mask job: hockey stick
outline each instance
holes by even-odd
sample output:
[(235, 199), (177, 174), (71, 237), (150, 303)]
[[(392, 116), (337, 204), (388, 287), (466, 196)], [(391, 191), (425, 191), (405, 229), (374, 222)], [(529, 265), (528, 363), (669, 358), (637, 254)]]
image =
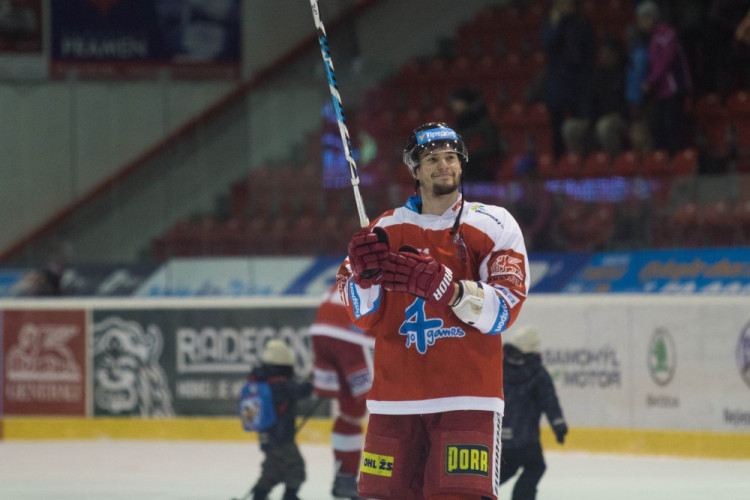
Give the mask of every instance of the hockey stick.
[(295, 428), (295, 435), (298, 433), (309, 419), (321, 405), (325, 398), (318, 398), (310, 409), (302, 416), (302, 420), (300, 422)]
[(328, 45), (326, 32), (320, 16), (318, 2), (317, 0), (310, 0), (312, 11), (322, 55), (326, 68), (329, 88), (336, 114), (340, 134), (344, 150), (350, 173), (350, 177), (361, 228), (367, 227), (369, 223), (359, 189), (359, 178), (357, 166), (352, 155), (352, 146), (348, 130), (345, 121), (340, 94), (338, 88), (331, 56)]

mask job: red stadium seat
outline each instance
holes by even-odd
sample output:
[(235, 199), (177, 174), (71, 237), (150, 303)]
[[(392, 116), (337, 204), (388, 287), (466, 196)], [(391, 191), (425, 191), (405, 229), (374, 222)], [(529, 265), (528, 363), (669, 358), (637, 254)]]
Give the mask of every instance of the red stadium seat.
[(508, 142), (509, 152), (512, 155), (524, 153), (526, 144), (526, 108), (521, 102), (513, 102), (503, 110), (497, 120), (501, 134), (505, 137)]
[(694, 109), (695, 116), (697, 123), (697, 132), (700, 138), (705, 145), (706, 150), (711, 156), (718, 157), (724, 157), (728, 155), (730, 146), (729, 139), (729, 128), (730, 124), (729, 115), (726, 108), (723, 104), (720, 96), (715, 93), (703, 94), (695, 100)]
[(507, 158), (502, 162), (500, 167), (497, 172), (496, 179), (499, 182), (503, 182), (511, 180), (515, 177), (515, 170), (516, 162), (523, 156), (519, 154)]
[(703, 208), (702, 226), (705, 237), (705, 243), (710, 246), (719, 247), (729, 247), (735, 245), (737, 241), (739, 229), (734, 211), (727, 201), (721, 200), (707, 205)]
[(556, 177), (569, 178), (580, 178), (583, 174), (583, 156), (577, 153), (566, 153), (559, 158), (556, 163)]
[(250, 222), (247, 218), (233, 217), (218, 226), (214, 235), (214, 255), (233, 256), (239, 256), (248, 255), (251, 251), (251, 243), (252, 239)]
[(488, 6), (479, 10), (475, 15), (471, 22), (471, 26), (478, 32), (489, 31), (496, 31), (499, 26), (503, 25), (504, 20), (508, 18), (520, 17), (517, 9), (499, 9), (493, 6)]
[(564, 248), (568, 251), (588, 251), (599, 250), (607, 246), (614, 233), (616, 211), (614, 205), (609, 203), (599, 203), (591, 204), (580, 200), (570, 199), (564, 205), (558, 220), (558, 235), (562, 240)]
[(671, 159), (667, 150), (657, 150), (645, 154), (641, 166), (642, 173), (646, 176), (651, 177), (668, 177), (670, 174), (670, 165)]
[(733, 128), (737, 150), (737, 154), (742, 157), (746, 157), (750, 156), (750, 92), (742, 90), (734, 93), (729, 96), (726, 103), (726, 107), (730, 122)]
[(738, 243), (744, 246), (750, 246), (750, 199), (749, 199), (736, 203), (733, 213), (738, 229), (738, 236), (739, 240)]
[(251, 215), (255, 214), (262, 215), (269, 215), (275, 210), (275, 194), (272, 188), (272, 176), (270, 168), (266, 166), (261, 166), (251, 170), (248, 176), (249, 202), (245, 215)]
[(458, 55), (472, 59), (478, 60), (484, 55), (481, 35), (473, 24), (465, 24), (458, 28), (457, 32), (456, 41)]
[(293, 255), (313, 255), (323, 253), (326, 249), (326, 243), (320, 236), (320, 225), (322, 220), (310, 214), (304, 214), (289, 221), (288, 234), (285, 239), (284, 252)]
[(587, 222), (585, 235), (587, 239), (590, 250), (599, 250), (605, 248), (610, 241), (614, 233), (616, 212), (614, 204), (609, 203), (597, 203), (590, 212)]
[(638, 174), (640, 170), (640, 158), (638, 154), (633, 151), (624, 151), (617, 155), (613, 162), (612, 169), (614, 175), (625, 177), (632, 177)]
[(691, 177), (696, 175), (698, 170), (698, 151), (694, 148), (687, 148), (677, 152), (672, 158), (670, 169), (673, 176), (687, 176)]
[(564, 202), (556, 221), (558, 237), (559, 237), (564, 250), (571, 251), (582, 251), (587, 249), (587, 244), (585, 240), (585, 233), (584, 229), (585, 225), (587, 209), (586, 203), (580, 200), (573, 199), (569, 199)]
[(585, 177), (606, 177), (612, 174), (611, 166), (612, 164), (610, 157), (607, 153), (601, 152), (596, 152), (589, 155), (585, 160), (582, 167), (582, 175)]
[(455, 88), (472, 85), (477, 83), (472, 78), (474, 61), (466, 55), (459, 55), (447, 65), (445, 78), (447, 83), (450, 87)]
[(556, 170), (556, 164), (554, 156), (550, 153), (542, 153), (537, 156), (537, 170), (540, 176), (545, 179), (553, 179), (557, 177)]
[(527, 106), (526, 123), (525, 128), (534, 145), (535, 154), (552, 153), (553, 149), (553, 142), (551, 124), (547, 108), (544, 104), (538, 103)]
[(702, 221), (699, 212), (699, 206), (694, 202), (687, 202), (676, 207), (672, 213), (670, 221), (670, 225), (672, 232), (672, 245), (682, 247), (699, 247), (703, 245)]

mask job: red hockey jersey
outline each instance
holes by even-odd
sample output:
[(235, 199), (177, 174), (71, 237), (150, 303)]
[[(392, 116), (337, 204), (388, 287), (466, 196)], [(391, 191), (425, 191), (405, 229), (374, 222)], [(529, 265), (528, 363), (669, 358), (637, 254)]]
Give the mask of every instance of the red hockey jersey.
[(353, 325), (347, 310), (344, 305), (341, 295), (338, 292), (337, 287), (332, 287), (324, 296), (313, 323), (310, 327), (309, 334), (313, 336), (320, 335), (339, 339), (348, 342), (372, 347), (374, 340), (367, 336), (366, 332)]
[(387, 291), (378, 285), (364, 290), (353, 282), (348, 260), (340, 267), (337, 282), (348, 311), (355, 324), (375, 336), (375, 380), (368, 396), (368, 408), (371, 413), (396, 414), (417, 414), (470, 409), (503, 412), (502, 349), (501, 332), (510, 326), (518, 315), (526, 296), (529, 285), (528, 259), (520, 227), (508, 211), (500, 207), (466, 201), (456, 235), (449, 234), (460, 206), (460, 200), (442, 215), (419, 214), (419, 197), (411, 197), (405, 206), (386, 212), (371, 224), (386, 229), (391, 250), (396, 251), (403, 245), (409, 245), (427, 253), (452, 270), (454, 280), (477, 280), (485, 291), (484, 304), (478, 321), (473, 325), (464, 324), (448, 306), (441, 310), (410, 294)]

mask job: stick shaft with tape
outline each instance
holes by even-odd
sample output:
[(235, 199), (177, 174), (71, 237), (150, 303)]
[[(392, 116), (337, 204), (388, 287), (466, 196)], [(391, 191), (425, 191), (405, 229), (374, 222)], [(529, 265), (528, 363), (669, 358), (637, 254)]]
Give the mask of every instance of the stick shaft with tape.
[(331, 56), (328, 46), (327, 37), (324, 26), (321, 19), (317, 0), (310, 0), (313, 16), (315, 23), (322, 56), (325, 64), (330, 93), (332, 98), (345, 156), (349, 167), (350, 177), (361, 227), (366, 227), (370, 224), (366, 214), (359, 188), (359, 178), (357, 166), (352, 154), (352, 146), (351, 141), (343, 113), (343, 109), (340, 94), (338, 88)]

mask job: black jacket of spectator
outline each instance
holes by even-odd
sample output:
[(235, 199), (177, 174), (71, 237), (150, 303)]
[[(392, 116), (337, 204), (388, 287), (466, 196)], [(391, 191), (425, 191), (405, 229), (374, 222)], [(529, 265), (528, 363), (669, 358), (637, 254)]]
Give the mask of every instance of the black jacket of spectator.
[(505, 409), (502, 426), (502, 442), (504, 448), (520, 448), (535, 443), (539, 443), (540, 437), (539, 425), (542, 412), (544, 413), (556, 434), (568, 432), (551, 377), (543, 364), (539, 353), (522, 353), (512, 345), (505, 345), (505, 350), (503, 379), (504, 383)]
[(263, 365), (253, 370), (249, 376), (249, 380), (264, 381), (269, 383), (273, 397), (277, 420), (276, 424), (266, 431), (259, 433), (259, 439), (262, 451), (267, 451), (288, 443), (294, 442), (298, 400), (311, 396), (313, 389), (312, 384), (307, 382), (301, 383), (293, 379), (292, 367), (277, 365)]
[(450, 99), (455, 115), (454, 129), (459, 133), (467, 146), (469, 159), (468, 164), (464, 169), (464, 179), (468, 181), (495, 181), (497, 173), (504, 155), (500, 131), (492, 119), (486, 104), (478, 92), (472, 89), (462, 89), (453, 92)]

